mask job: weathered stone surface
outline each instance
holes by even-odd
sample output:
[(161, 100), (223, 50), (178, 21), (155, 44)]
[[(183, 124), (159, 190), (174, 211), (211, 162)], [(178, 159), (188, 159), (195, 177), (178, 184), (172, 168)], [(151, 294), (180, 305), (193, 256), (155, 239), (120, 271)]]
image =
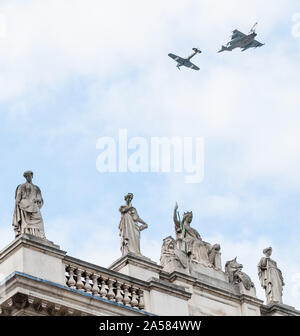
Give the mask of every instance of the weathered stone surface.
[(108, 269), (125, 274), (132, 277), (146, 281), (153, 277), (159, 277), (162, 267), (155, 262), (148, 258), (143, 256), (132, 253), (128, 253), (115, 261), (113, 264), (108, 267)]
[(0, 252), (0, 273), (3, 277), (7, 277), (14, 272), (17, 271), (58, 283), (63, 284), (65, 283), (64, 269), (63, 267), (62, 260), (67, 252), (60, 250), (58, 246), (47, 240), (29, 235), (21, 235)]
[(202, 274), (224, 281), (228, 282), (228, 277), (226, 274), (226, 273), (219, 269), (216, 269), (212, 267), (206, 267), (200, 264), (199, 264), (191, 262), (189, 264), (189, 271), (191, 275), (197, 278)]
[(189, 315), (195, 316), (230, 316), (253, 315), (260, 315), (260, 308), (262, 301), (253, 296), (248, 293), (241, 293), (239, 285), (233, 285), (226, 281), (201, 273), (196, 277), (189, 276), (178, 272), (175, 272), (171, 274), (165, 273), (160, 275), (165, 279), (183, 287), (193, 295), (188, 302), (189, 310)]
[[(86, 315), (134, 315), (141, 316), (145, 314), (170, 315), (220, 315), (225, 316), (260, 315), (261, 310), (264, 315), (300, 315), (293, 307), (284, 306), (262, 306), (262, 301), (251, 295), (251, 291), (246, 291), (242, 282), (235, 284), (230, 283), (226, 274), (214, 268), (196, 264), (202, 270), (193, 276), (182, 272), (175, 271), (171, 273), (163, 270), (161, 266), (147, 258), (136, 254), (130, 253), (120, 258), (108, 269), (68, 256), (54, 245), (36, 237), (34, 239), (21, 236), (0, 252), (0, 273), (5, 273), (5, 277), (0, 283), (0, 315), (47, 315), (54, 316), (71, 315), (75, 316)], [(169, 236), (167, 241), (174, 243)]]

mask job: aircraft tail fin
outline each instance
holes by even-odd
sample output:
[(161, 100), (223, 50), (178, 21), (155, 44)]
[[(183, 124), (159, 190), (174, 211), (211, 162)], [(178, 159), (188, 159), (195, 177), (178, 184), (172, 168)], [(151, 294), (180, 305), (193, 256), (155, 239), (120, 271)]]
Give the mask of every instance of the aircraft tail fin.
[(202, 51), (198, 48), (193, 48), (191, 49), (197, 53), (202, 53)]

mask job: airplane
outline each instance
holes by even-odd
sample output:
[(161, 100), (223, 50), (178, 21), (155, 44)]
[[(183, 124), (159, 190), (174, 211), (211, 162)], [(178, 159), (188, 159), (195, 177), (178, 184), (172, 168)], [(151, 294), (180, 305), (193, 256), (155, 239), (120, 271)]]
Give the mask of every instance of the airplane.
[(258, 23), (256, 23), (251, 29), (248, 35), (247, 35), (243, 33), (238, 30), (234, 30), (232, 34), (231, 41), (227, 43), (227, 45), (226, 46), (222, 46), (222, 49), (218, 51), (219, 53), (225, 51), (231, 51), (236, 48), (242, 48), (242, 52), (250, 48), (256, 48), (265, 45), (255, 40), (256, 35), (258, 34), (255, 32), (256, 27)]
[(171, 53), (168, 54), (168, 56), (175, 60), (177, 63), (177, 67), (180, 71), (180, 67), (183, 66), (184, 66), (197, 71), (201, 69), (198, 67), (190, 61), (192, 57), (193, 57), (197, 54), (202, 52), (201, 51), (199, 48), (193, 48), (193, 50), (194, 52), (189, 56), (185, 58), (180, 57)]

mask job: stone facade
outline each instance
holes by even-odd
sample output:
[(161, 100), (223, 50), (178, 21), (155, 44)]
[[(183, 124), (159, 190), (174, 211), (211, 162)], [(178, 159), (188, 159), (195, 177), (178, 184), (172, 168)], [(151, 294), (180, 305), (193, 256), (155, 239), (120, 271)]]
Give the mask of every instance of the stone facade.
[(224, 271), (222, 268), (220, 244), (211, 244), (203, 240), (197, 230), (191, 226), (193, 215), (192, 211), (184, 212), (181, 222), (177, 202), (172, 217), (175, 225), (175, 240), (171, 235), (163, 240), (159, 265), (141, 253), (140, 242), (140, 232), (148, 228), (148, 224), (141, 219), (132, 204), (133, 194), (129, 193), (125, 197), (126, 204), (120, 207), (121, 219), (119, 226), (121, 241), (121, 257), (108, 268), (101, 267), (69, 256), (57, 245), (46, 239), (43, 226), (43, 221), (39, 210), (43, 203), (39, 188), (32, 184), (32, 171), (24, 172), (27, 183), (17, 187), (15, 210), (13, 220), (15, 239), (0, 252), (0, 315), (9, 316), (25, 315), (76, 316), (86, 315), (93, 316), (150, 316), (154, 315), (169, 316), (285, 316), (300, 315), (299, 311), (282, 303), (282, 288), (284, 284), (282, 275), (275, 261), (270, 258), (272, 251), (271, 247), (264, 250), (266, 257), (261, 259), (258, 266), (258, 273), (262, 285), (266, 292), (267, 306), (263, 305), (263, 301), (257, 298), (254, 284), (248, 275), (242, 271), (243, 265), (239, 264), (236, 258), (226, 262)]
[(0, 252), (0, 271), (2, 278), (0, 285), (0, 314), (5, 316), (12, 315), (31, 315), (69, 316), (73, 315), (106, 316), (180, 315), (187, 316), (219, 315), (223, 316), (262, 315), (300, 315), (300, 312), (289, 306), (281, 304), (276, 304), (264, 306), (263, 301), (257, 298), (253, 290), (248, 291), (241, 282), (235, 283), (229, 283), (227, 274), (219, 269), (209, 268), (199, 265), (198, 269), (194, 268), (187, 272), (184, 268), (179, 270), (174, 262), (174, 269), (164, 270), (164, 267), (141, 255), (129, 253), (116, 261), (107, 269), (69, 256), (56, 245), (47, 240), (24, 234), (17, 238)]

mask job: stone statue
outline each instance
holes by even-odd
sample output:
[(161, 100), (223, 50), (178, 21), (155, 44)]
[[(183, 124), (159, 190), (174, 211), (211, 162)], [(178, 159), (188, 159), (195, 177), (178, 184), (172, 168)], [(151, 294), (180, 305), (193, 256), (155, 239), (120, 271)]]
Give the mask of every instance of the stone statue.
[(242, 283), (244, 286), (246, 290), (251, 290), (249, 289), (254, 288), (254, 284), (251, 279), (246, 273), (242, 272), (243, 265), (238, 263), (237, 261), (237, 257), (234, 259), (226, 262), (225, 267), (225, 271), (229, 278), (229, 283), (236, 284)]
[(23, 173), (26, 180), (26, 183), (19, 185), (16, 190), (15, 199), (15, 206), (13, 218), (13, 225), (15, 233), (16, 238), (22, 234), (28, 234), (36, 236), (45, 239), (44, 225), (40, 210), (43, 205), (43, 200), (40, 189), (32, 183), (33, 173), (32, 171), (27, 171)]
[(210, 263), (212, 264), (215, 269), (220, 270), (222, 269), (221, 262), (221, 252), (220, 254), (221, 246), (218, 244), (214, 244), (212, 247), (211, 245), (207, 243), (206, 245), (208, 250), (208, 255)]
[[(136, 209), (130, 204), (133, 198), (133, 193), (128, 193), (124, 198), (126, 202), (126, 205), (120, 207), (119, 211), (121, 212), (121, 220), (119, 226), (120, 233), (121, 239), (121, 251), (123, 256), (129, 253), (129, 252), (141, 255), (140, 248), (140, 231), (148, 228), (148, 226), (139, 216)], [(140, 226), (137, 224), (139, 223), (143, 224)]]
[(188, 270), (188, 259), (185, 253), (181, 250), (177, 248), (176, 241), (170, 236), (163, 240), (163, 243), (161, 251), (160, 263), (164, 270), (168, 272), (171, 272), (175, 270), (183, 271)]
[(275, 303), (282, 303), (282, 294), (283, 290), (284, 282), (281, 270), (277, 267), (277, 263), (273, 260), (270, 257), (272, 253), (272, 247), (268, 247), (263, 250), (265, 257), (261, 258), (261, 259), (258, 265), (258, 275), (260, 280), (261, 286), (265, 289), (267, 304)]
[(178, 207), (177, 202), (174, 209), (173, 221), (175, 225), (176, 239), (179, 248), (186, 252), (191, 261), (201, 264), (205, 266), (211, 267), (213, 266), (209, 259), (207, 247), (205, 242), (201, 238), (199, 234), (195, 229), (190, 226), (193, 216), (192, 212), (186, 212), (183, 216), (182, 221), (177, 217), (177, 213)]

